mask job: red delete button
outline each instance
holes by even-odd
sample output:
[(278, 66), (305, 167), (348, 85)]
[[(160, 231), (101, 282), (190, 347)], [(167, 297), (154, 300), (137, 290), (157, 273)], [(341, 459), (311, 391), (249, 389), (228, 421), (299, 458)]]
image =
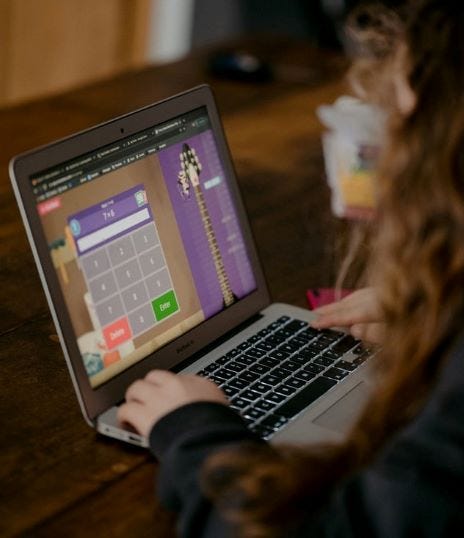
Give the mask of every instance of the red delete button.
[(128, 323), (128, 319), (125, 317), (107, 326), (103, 330), (103, 335), (108, 349), (110, 350), (128, 340), (132, 337), (131, 331)]

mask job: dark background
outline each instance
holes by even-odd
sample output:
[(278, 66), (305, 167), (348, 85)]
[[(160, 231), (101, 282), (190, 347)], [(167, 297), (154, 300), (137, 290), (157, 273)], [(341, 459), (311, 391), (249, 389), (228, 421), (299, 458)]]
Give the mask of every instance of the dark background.
[(343, 22), (348, 12), (355, 6), (361, 3), (358, 0), (202, 0), (196, 0), (194, 14), (193, 37), (193, 48), (232, 38), (258, 33), (269, 33), (307, 39), (324, 48), (340, 48), (343, 40)]

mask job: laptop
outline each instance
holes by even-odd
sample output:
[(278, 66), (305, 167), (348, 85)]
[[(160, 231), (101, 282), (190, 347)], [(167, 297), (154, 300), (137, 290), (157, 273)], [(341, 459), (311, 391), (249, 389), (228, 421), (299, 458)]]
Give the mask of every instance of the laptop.
[(84, 419), (101, 434), (146, 447), (147, 440), (117, 423), (116, 412), (128, 386), (154, 368), (203, 375), (219, 385), (228, 397), (233, 408), (244, 417), (250, 428), (262, 437), (273, 441), (308, 442), (340, 438), (353, 422), (370, 391), (369, 359), (374, 353), (363, 344), (338, 330), (317, 331), (308, 325), (314, 315), (305, 309), (271, 302), (239, 191), (221, 123), (211, 90), (204, 85), (16, 157), (10, 163), (10, 178)]

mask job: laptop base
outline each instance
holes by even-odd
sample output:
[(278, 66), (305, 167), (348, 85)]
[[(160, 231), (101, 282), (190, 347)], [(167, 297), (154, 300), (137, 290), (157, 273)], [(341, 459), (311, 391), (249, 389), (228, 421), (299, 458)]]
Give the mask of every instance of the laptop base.
[[(372, 363), (372, 359), (358, 367), (345, 378), (337, 383), (279, 429), (267, 437), (272, 443), (285, 442), (297, 443), (334, 442), (341, 440), (354, 423), (370, 394), (372, 389), (372, 377), (369, 373)], [(308, 310), (286, 304), (274, 303), (262, 311), (260, 318), (232, 338), (221, 344), (180, 372), (185, 373), (202, 373), (208, 370), (217, 359), (225, 356), (244, 342), (278, 320), (288, 316), (296, 320), (309, 322), (314, 318), (314, 314)], [(117, 407), (112, 407), (97, 418), (97, 430), (102, 434), (139, 446), (147, 447), (147, 440), (133, 431), (121, 427), (117, 420)], [(349, 361), (358, 358), (354, 352), (348, 352), (343, 355), (343, 360)], [(231, 397), (233, 406), (235, 400)]]

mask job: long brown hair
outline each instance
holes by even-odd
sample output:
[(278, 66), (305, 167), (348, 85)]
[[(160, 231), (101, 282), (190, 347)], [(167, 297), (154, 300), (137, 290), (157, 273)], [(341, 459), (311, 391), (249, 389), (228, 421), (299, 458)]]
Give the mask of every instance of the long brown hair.
[[(458, 1), (436, 0), (410, 0), (400, 14), (378, 6), (365, 9), (351, 22), (351, 34), (356, 35), (362, 56), (354, 65), (352, 73), (356, 88), (367, 99), (387, 108), (390, 119), (387, 139), (378, 176), (378, 215), (374, 224), (373, 240), (367, 274), (378, 291), (386, 322), (386, 336), (382, 354), (382, 382), (343, 444), (300, 448), (294, 447), (245, 446), (214, 455), (207, 463), (202, 474), (204, 491), (235, 526), (238, 535), (254, 538), (276, 536), (290, 529), (291, 522), (299, 522), (310, 511), (316, 512), (322, 506), (335, 485), (369, 463), (391, 436), (419, 413), (446, 359), (450, 345), (463, 326), (464, 291), (464, 10)], [(395, 70), (400, 70), (416, 96), (416, 105), (408, 115), (401, 114), (392, 95)]]

